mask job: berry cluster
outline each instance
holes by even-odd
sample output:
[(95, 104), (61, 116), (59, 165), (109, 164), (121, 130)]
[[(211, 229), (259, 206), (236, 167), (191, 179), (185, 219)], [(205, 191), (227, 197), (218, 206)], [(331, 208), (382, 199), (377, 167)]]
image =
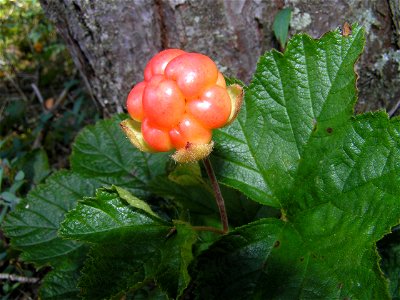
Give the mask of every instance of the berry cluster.
[(133, 119), (141, 123), (141, 130), (145, 141), (154, 151), (168, 151), (174, 148), (179, 149), (183, 148), (190, 144), (208, 144), (211, 140), (212, 134), (210, 130), (224, 126), (227, 122), (231, 112), (231, 101), (227, 92), (224, 78), (213, 61), (207, 56), (196, 53), (188, 53), (178, 49), (168, 49), (159, 53), (150, 60), (144, 71), (144, 80), (136, 85), (129, 94), (127, 100), (127, 108), (130, 115)]
[[(197, 53), (190, 53), (177, 49), (168, 49), (157, 54), (148, 63), (144, 71), (144, 81), (136, 84), (127, 97), (127, 111), (133, 120), (130, 124), (126, 122), (120, 123), (123, 129), (134, 144), (142, 151), (164, 152), (174, 149), (181, 151), (191, 151), (193, 161), (209, 153), (212, 147), (212, 129), (223, 127), (235, 118), (241, 102), (241, 97), (232, 97), (232, 93), (227, 87), (223, 75), (219, 72), (215, 63), (207, 56)], [(239, 89), (242, 97), (242, 89), (236, 85), (236, 94)], [(196, 151), (205, 152), (198, 154), (192, 155)]]

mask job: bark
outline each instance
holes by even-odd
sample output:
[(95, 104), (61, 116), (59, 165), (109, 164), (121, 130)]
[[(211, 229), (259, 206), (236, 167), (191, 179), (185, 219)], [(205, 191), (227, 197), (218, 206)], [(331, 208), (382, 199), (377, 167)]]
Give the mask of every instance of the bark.
[(236, 77), (246, 82), (250, 80), (259, 56), (265, 51), (278, 46), (272, 32), (272, 23), (277, 12), (284, 7), (291, 7), (293, 11), (290, 33), (307, 32), (314, 37), (318, 37), (325, 32), (340, 26), (345, 22), (358, 22), (366, 28), (367, 40), (365, 51), (357, 66), (360, 76), (358, 84), (360, 91), (358, 110), (367, 110), (393, 106), (400, 98), (399, 49), (399, 0), (382, 1), (342, 0), (333, 1), (305, 0), (125, 0), (103, 1), (69, 0), (41, 0), (42, 5), (50, 19), (55, 23), (87, 85), (92, 96), (102, 107), (106, 114), (123, 111), (126, 96), (132, 86), (143, 79), (143, 70), (146, 63), (155, 53), (166, 48), (181, 48), (187, 51), (194, 51), (206, 54), (213, 58), (226, 75)]

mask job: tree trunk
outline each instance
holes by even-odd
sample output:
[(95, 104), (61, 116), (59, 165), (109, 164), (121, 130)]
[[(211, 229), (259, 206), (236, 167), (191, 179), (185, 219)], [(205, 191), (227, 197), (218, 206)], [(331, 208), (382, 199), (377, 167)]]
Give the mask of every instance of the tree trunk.
[(143, 70), (147, 61), (157, 52), (166, 48), (181, 48), (187, 51), (194, 51), (206, 54), (215, 60), (225, 75), (236, 77), (246, 82), (250, 80), (259, 56), (265, 51), (277, 46), (272, 30), (272, 23), (277, 12), (284, 7), (291, 7), (293, 11), (290, 33), (305, 32), (316, 37), (347, 22), (357, 22), (365, 26), (367, 41), (365, 51), (357, 67), (360, 77), (358, 85), (360, 91), (358, 109), (361, 111), (383, 107), (390, 108), (400, 99), (400, 78), (399, 65), (400, 61), (399, 38), (399, 0), (354, 1), (342, 0), (209, 0), (126, 0), (102, 1), (69, 0), (40, 0), (47, 15), (55, 24), (70, 51), (75, 63), (80, 71), (92, 96), (101, 106), (106, 114), (123, 111), (125, 99), (132, 85), (143, 79)]

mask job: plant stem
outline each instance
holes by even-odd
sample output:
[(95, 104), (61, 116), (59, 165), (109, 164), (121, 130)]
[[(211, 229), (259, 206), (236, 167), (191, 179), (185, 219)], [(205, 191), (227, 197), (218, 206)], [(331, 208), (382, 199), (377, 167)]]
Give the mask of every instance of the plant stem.
[(225, 206), (224, 200), (221, 192), (220, 187), (214, 172), (211, 162), (207, 156), (206, 158), (202, 159), (207, 173), (210, 179), (212, 187), (214, 192), (217, 205), (219, 210), (221, 221), (223, 228), (223, 233), (227, 233), (229, 229), (228, 223), (228, 219), (226, 211)]

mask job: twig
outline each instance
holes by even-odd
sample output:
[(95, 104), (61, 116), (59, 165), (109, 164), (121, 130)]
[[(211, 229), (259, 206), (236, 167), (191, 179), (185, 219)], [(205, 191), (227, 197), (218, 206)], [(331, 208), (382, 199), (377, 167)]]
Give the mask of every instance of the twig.
[(392, 117), (400, 106), (400, 100), (399, 100), (392, 109), (388, 112), (390, 118), (391, 117)]
[(71, 87), (70, 85), (69, 87), (65, 87), (60, 94), (56, 100), (54, 104), (49, 111), (52, 112), (54, 112), (64, 101), (65, 100), (69, 90)]
[(41, 147), (41, 142), (43, 138), (43, 135), (41, 130), (37, 135), (33, 143), (32, 148), (33, 149), (37, 149)]
[[(72, 86), (68, 87), (65, 87), (60, 94), (56, 100), (53, 106), (48, 110), (47, 111), (48, 114), (52, 114), (53, 115), (50, 119), (54, 117), (54, 113), (58, 108), (64, 101), (67, 98), (68, 92), (71, 87)], [(32, 147), (35, 149), (39, 148), (40, 146), (46, 131), (46, 125), (37, 135)], [(32, 88), (34, 85), (35, 84), (32, 84)]]
[(17, 82), (15, 82), (11, 76), (6, 72), (5, 73), (7, 79), (8, 79), (18, 92), (25, 102), (29, 102), (28, 98), (25, 94), (20, 87)]
[(0, 107), (0, 120), (2, 116), (5, 109), (7, 105), (7, 101), (4, 101)]
[(212, 187), (214, 191), (215, 196), (220, 215), (222, 226), (223, 224), (223, 233), (227, 233), (229, 229), (227, 213), (226, 212), (224, 200), (218, 183), (217, 179), (213, 170), (212, 165), (209, 159), (209, 157), (202, 159), (207, 173), (210, 179)]
[(42, 95), (39, 89), (34, 82), (33, 84), (32, 82), (31, 86), (35, 94), (40, 102), (43, 109), (44, 110), (46, 110), (44, 103), (44, 100)]
[(35, 283), (39, 281), (41, 279), (33, 277), (28, 277), (20, 276), (12, 274), (4, 273), (0, 273), (0, 280), (4, 280), (15, 281), (22, 283)]

